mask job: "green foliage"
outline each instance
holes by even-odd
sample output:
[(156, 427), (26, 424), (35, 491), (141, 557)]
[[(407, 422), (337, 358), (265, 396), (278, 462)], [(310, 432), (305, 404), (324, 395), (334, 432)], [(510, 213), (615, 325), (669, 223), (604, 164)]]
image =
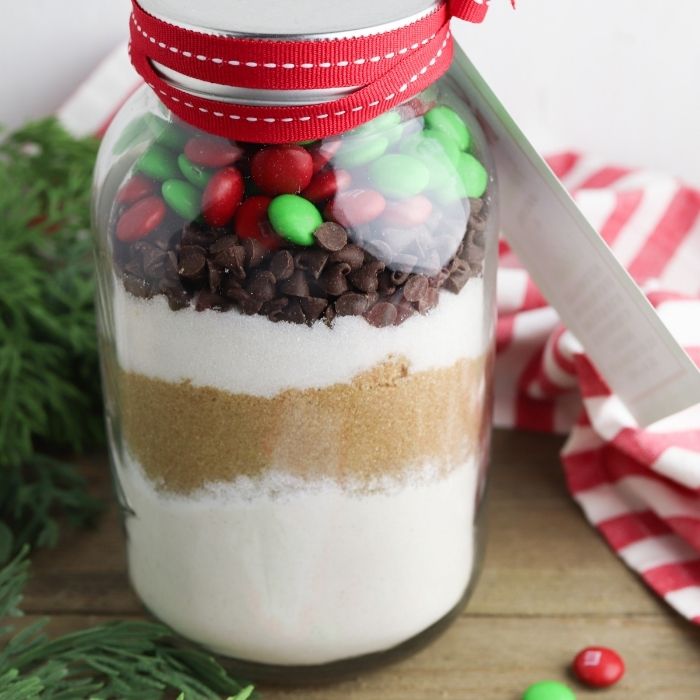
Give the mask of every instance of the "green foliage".
[(80, 527), (93, 522), (100, 509), (75, 466), (54, 457), (62, 451), (81, 452), (103, 443), (103, 430), (93, 302), (94, 289), (89, 221), (89, 193), (97, 144), (93, 139), (77, 140), (66, 133), (54, 119), (31, 124), (0, 143), (0, 566), (15, 553), (15, 558), (0, 569), (0, 639), (6, 644), (0, 652), (0, 700), (159, 700), (179, 693), (179, 700), (214, 700), (226, 696), (233, 700), (253, 698), (253, 687), (239, 685), (210, 655), (187, 645), (162, 624), (142, 621), (115, 621), (51, 639), (45, 634), (46, 620), (37, 621), (18, 630), (8, 619), (20, 615), (21, 594), (28, 577), (28, 547), (55, 545), (61, 521)]
[[(138, 621), (116, 621), (50, 639), (43, 633), (47, 620), (39, 620), (17, 632), (12, 625), (4, 624), (0, 629), (0, 635), (11, 637), (0, 654), (0, 700), (160, 700), (167, 691), (179, 691), (181, 700), (216, 700), (224, 695), (234, 700), (246, 700), (253, 697), (252, 686), (242, 686), (230, 678), (217, 662), (204, 652), (184, 646), (166, 627), (157, 623)], [(0, 619), (19, 615), (21, 592), (29, 575), (25, 550), (0, 572)]]
[(34, 454), (37, 444), (81, 450), (96, 442), (102, 432), (93, 299), (92, 257), (89, 230), (89, 203), (91, 174), (97, 148), (94, 140), (74, 140), (53, 120), (33, 124), (11, 135), (0, 147), (0, 347), (0, 443), (3, 463), (16, 465)]
[(77, 140), (66, 133), (55, 120), (49, 119), (30, 125), (8, 136), (0, 145), (0, 553), (28, 544), (54, 545), (58, 531), (57, 516), (64, 515), (75, 525), (90, 523), (99, 509), (74, 467), (49, 456), (61, 450), (81, 451), (101, 443), (103, 434), (93, 301), (94, 290), (89, 222), (90, 186), (97, 145), (94, 139)]

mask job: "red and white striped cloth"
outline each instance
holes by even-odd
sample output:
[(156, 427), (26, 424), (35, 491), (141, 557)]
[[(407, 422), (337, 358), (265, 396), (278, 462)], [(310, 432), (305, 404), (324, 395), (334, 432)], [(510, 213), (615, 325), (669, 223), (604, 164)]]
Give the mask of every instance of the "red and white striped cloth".
[[(549, 432), (571, 432), (562, 454), (569, 489), (587, 517), (629, 567), (684, 617), (700, 624), (700, 404), (642, 430), (592, 366), (576, 339), (560, 324), (556, 311), (547, 304), (504, 240), (500, 246), (495, 420), (497, 425)], [(649, 297), (664, 322), (700, 366), (700, 193), (667, 175), (610, 166), (574, 151), (549, 157), (550, 166), (576, 198), (577, 203)], [(58, 114), (75, 133), (101, 133), (115, 111), (139, 83), (122, 47), (102, 64)]]

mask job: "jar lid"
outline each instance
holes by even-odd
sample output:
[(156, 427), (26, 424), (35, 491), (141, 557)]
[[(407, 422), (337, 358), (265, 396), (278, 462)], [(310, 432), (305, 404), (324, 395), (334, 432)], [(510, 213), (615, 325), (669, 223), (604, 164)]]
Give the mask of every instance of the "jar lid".
[(163, 20), (186, 27), (226, 34), (248, 34), (285, 37), (334, 34), (341, 32), (360, 32), (380, 27), (385, 32), (393, 22), (405, 24), (407, 18), (422, 14), (440, 4), (440, 0), (357, 0), (338, 2), (331, 0), (304, 0), (276, 2), (262, 2), (256, 0), (168, 0), (141, 0), (140, 4), (145, 11)]

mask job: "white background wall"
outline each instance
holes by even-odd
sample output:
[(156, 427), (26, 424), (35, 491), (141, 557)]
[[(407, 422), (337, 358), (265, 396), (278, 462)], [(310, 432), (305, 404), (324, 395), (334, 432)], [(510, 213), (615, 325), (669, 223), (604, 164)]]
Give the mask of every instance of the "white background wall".
[[(508, 0), (491, 0), (492, 10), (485, 25), (455, 27), (458, 38), (535, 144), (544, 152), (561, 147), (577, 147), (626, 164), (651, 166), (675, 173), (700, 186), (700, 1), (690, 0), (519, 0), (518, 12), (511, 11)], [(0, 122), (11, 125), (54, 110), (103, 55), (126, 36), (129, 0), (0, 0)], [(276, 0), (296, 3), (304, 0)]]

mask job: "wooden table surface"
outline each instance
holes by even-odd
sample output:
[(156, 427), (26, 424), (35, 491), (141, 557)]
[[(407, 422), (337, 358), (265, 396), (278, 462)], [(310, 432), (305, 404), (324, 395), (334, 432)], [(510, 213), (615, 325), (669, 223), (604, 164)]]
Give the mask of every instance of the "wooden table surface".
[[(489, 541), (482, 577), (468, 608), (438, 640), (416, 655), (385, 669), (331, 686), (283, 690), (260, 685), (264, 700), (517, 700), (529, 683), (548, 678), (568, 681), (579, 698), (603, 697), (607, 700), (698, 700), (700, 696), (700, 630), (685, 622), (650, 595), (641, 582), (620, 563), (586, 521), (567, 493), (557, 455), (560, 439), (516, 432), (498, 432), (495, 436), (488, 511)], [(48, 614), (53, 615), (52, 631), (64, 632), (113, 618), (143, 616), (143, 611), (127, 582), (122, 534), (112, 507), (97, 531), (68, 536), (57, 551), (38, 553), (34, 559), (34, 575), (23, 606), (30, 617)], [(626, 659), (628, 672), (621, 684), (603, 694), (583, 689), (567, 676), (567, 664), (577, 650), (591, 643), (615, 647)], [(94, 467), (96, 488), (108, 495), (110, 488), (106, 467), (98, 460)]]

